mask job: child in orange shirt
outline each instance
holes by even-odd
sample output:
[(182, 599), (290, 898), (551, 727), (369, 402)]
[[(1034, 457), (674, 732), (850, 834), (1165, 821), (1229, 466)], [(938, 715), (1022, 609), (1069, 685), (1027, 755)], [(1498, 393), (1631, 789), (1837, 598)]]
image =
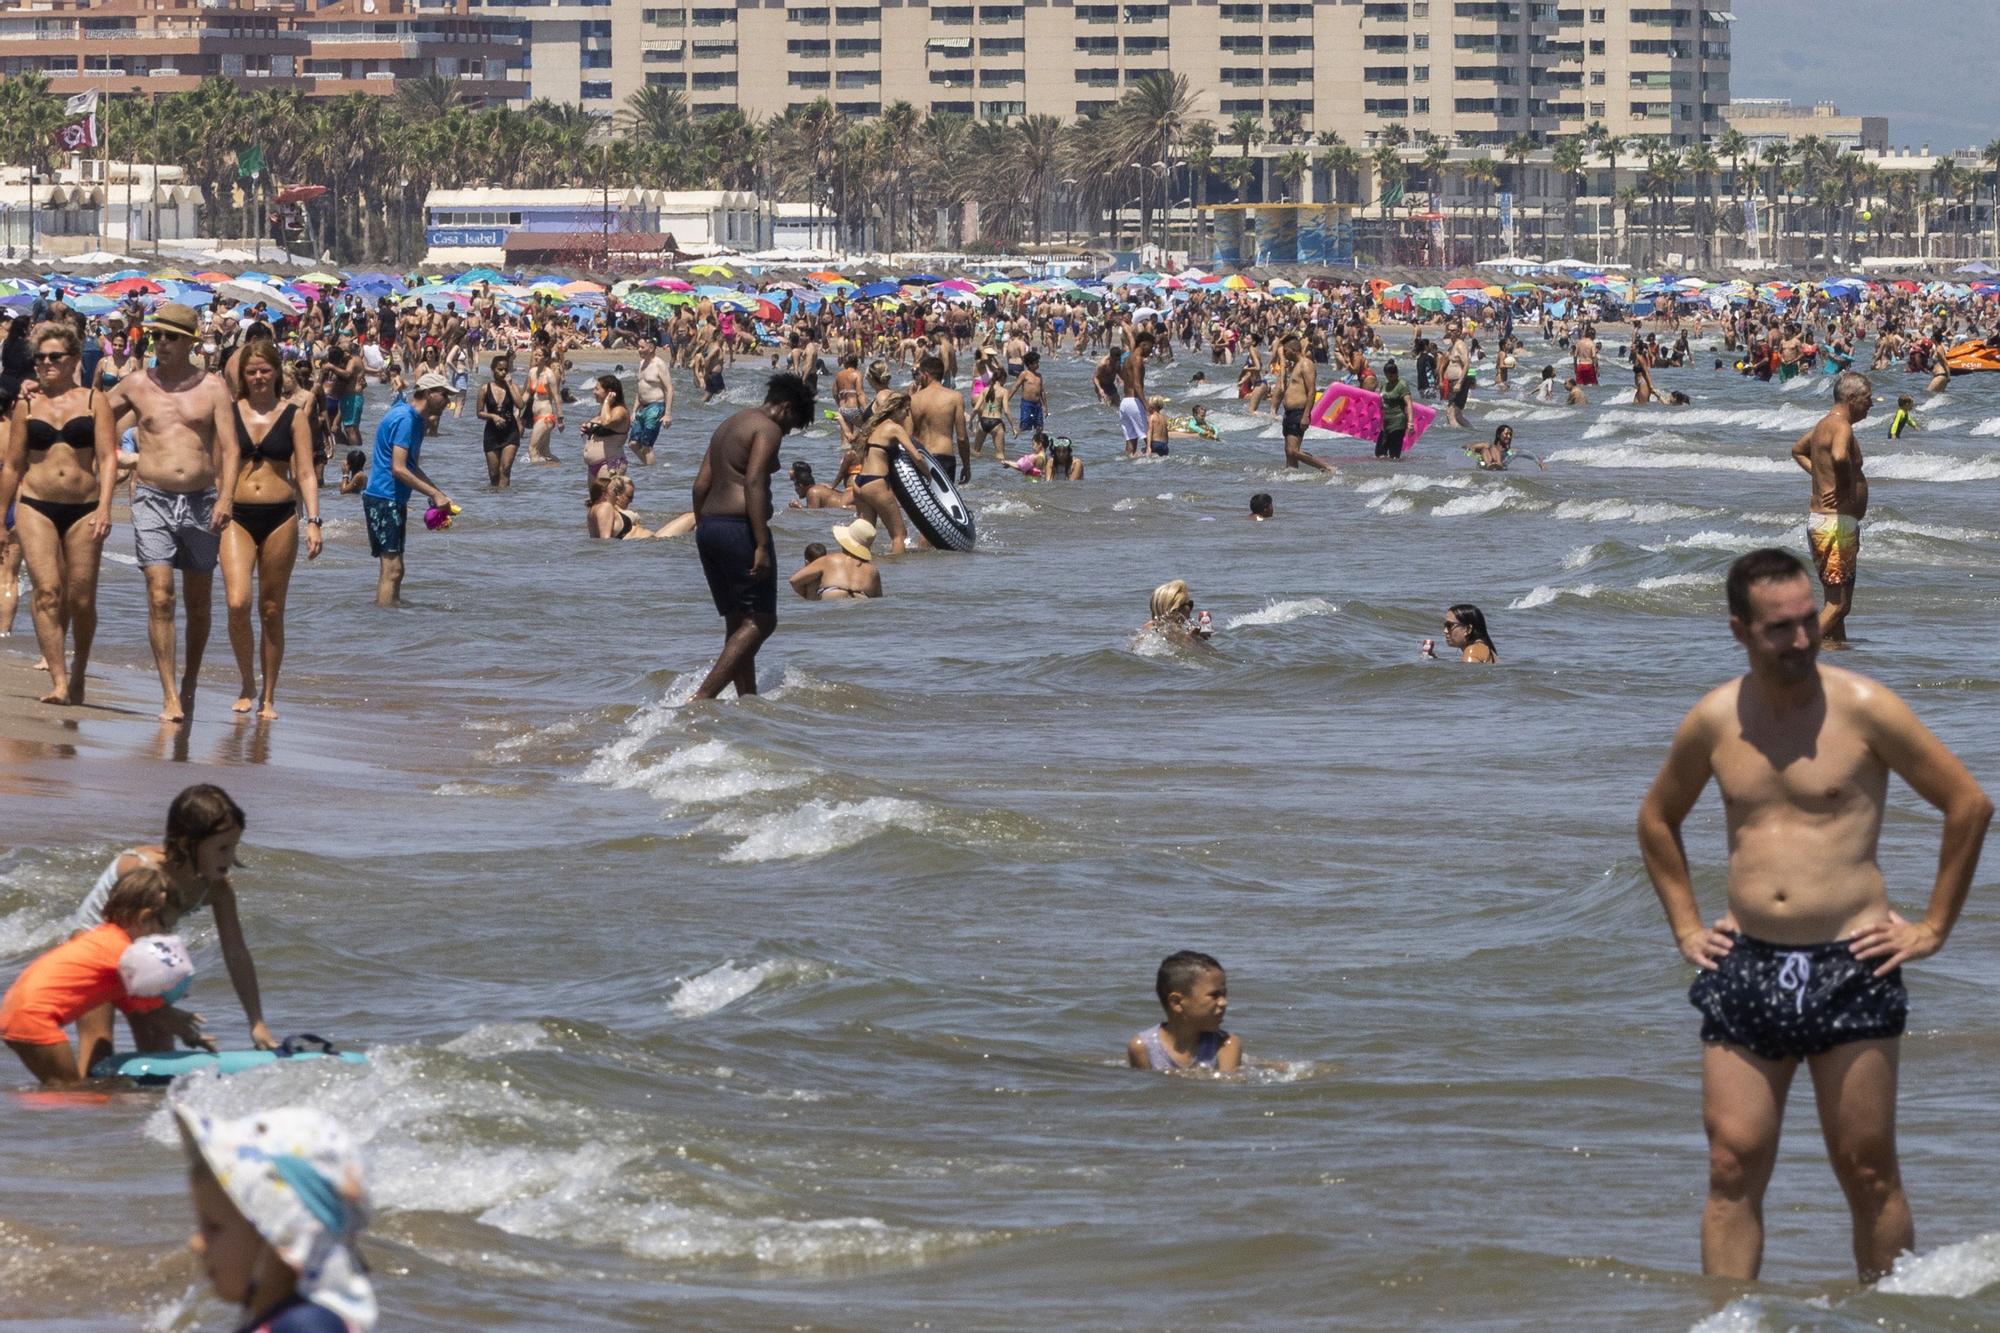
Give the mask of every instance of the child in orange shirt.
[(94, 1057), (109, 1052), (83, 1052), (81, 1062), (64, 1029), (90, 1010), (110, 1002), (127, 1013), (157, 1011), (157, 1021), (187, 1044), (214, 1049), (195, 1015), (171, 1007), (192, 972), (179, 941), (167, 936), (180, 918), (172, 885), (162, 870), (148, 867), (131, 870), (118, 880), (104, 906), (104, 923), (75, 936), (31, 961), (0, 1002), (0, 1035), (44, 1086), (80, 1083)]

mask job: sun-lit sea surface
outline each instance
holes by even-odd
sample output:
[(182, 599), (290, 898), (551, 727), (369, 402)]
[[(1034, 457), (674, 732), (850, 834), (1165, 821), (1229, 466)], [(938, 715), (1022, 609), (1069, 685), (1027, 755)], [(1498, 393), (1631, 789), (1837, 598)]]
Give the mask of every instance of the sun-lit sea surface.
[[(1078, 361), (1052, 365), (1051, 428), (1078, 439), (1086, 481), (1044, 486), (979, 465), (980, 552), (886, 561), (884, 602), (782, 606), (757, 702), (686, 705), (721, 636), (690, 544), (587, 542), (575, 435), (506, 495), (484, 494), (476, 422), (448, 423), (424, 461), (466, 509), (449, 533), (412, 533), (407, 612), (378, 613), (357, 499), (328, 496), (327, 553), (295, 578), (282, 721), (262, 729), (226, 716), (235, 681), (219, 615), (198, 722), (178, 737), (120, 715), (86, 715), (68, 757), (25, 746), (7, 757), (0, 935), (6, 973), (51, 941), (111, 852), (156, 833), (168, 797), (190, 780), (223, 781), (253, 817), (239, 883), (272, 1024), (370, 1047), (368, 1068), (297, 1066), (183, 1089), (219, 1112), (304, 1100), (337, 1112), (368, 1144), (380, 1216), (370, 1243), (388, 1328), (1266, 1328), (1947, 1329), (1999, 1326), (2000, 920), (1986, 873), (1946, 954), (1913, 971), (1902, 1140), (1922, 1253), (1872, 1293), (1852, 1286), (1845, 1209), (1822, 1156), (1803, 1079), (1769, 1203), (1768, 1282), (1745, 1293), (1700, 1280), (1695, 1236), (1703, 1179), (1695, 1013), (1630, 833), (1637, 802), (1687, 704), (1740, 666), (1721, 611), (1722, 570), (1752, 545), (1803, 547), (1804, 480), (1786, 452), (1827, 401), (1817, 376), (1781, 390), (1697, 367), (1657, 375), (1696, 400), (1680, 411), (1599, 403), (1576, 410), (1479, 395), (1477, 436), (1502, 419), (1550, 466), (1480, 475), (1442, 426), (1394, 469), (1351, 440), (1309, 444), (1343, 460), (1336, 480), (1282, 471), (1276, 425), (1210, 392), (1224, 440), (1129, 465)], [(1994, 645), (2000, 378), (1972, 376), (1920, 410), (1925, 433), (1890, 443), (1884, 414), (1861, 431), (1874, 484), (1849, 664), (1891, 682), (1991, 786), (2000, 786), (2000, 664)], [(8, 1094), (0, 1128), (0, 1312), (47, 1329), (228, 1328), (228, 1313), (196, 1289), (179, 1153), (155, 1093), (80, 1106)], [(1221, 956), (1253, 1073), (1233, 1084), (1122, 1070), (1124, 1039), (1159, 1016), (1149, 988), (1158, 958), (1187, 945)], [(141, 593), (122, 524), (108, 546), (100, 642), (105, 692), (151, 712)], [(726, 403), (705, 410), (687, 387), (638, 505), (651, 522), (678, 512), (710, 427), (761, 383), (739, 365)], [(1937, 820), (1898, 784), (1883, 842), (1895, 902), (1920, 911), (1935, 860)], [(1181, 576), (1216, 619), (1213, 652), (1134, 643), (1152, 586)], [(1497, 670), (1418, 660), (1457, 600), (1484, 607), (1504, 661)], [(195, 1007), (237, 1045), (243, 1026), (206, 924)], [(1721, 830), (1711, 796), (1688, 832), (1708, 906), (1720, 907)], [(785, 512), (777, 520), (782, 572), (841, 515)], [(832, 472), (837, 441), (825, 423), (784, 450)], [(1153, 376), (1184, 407), (1192, 358)], [(1278, 521), (1249, 524), (1247, 496), (1274, 491)], [(1880, 375), (1878, 402), (1922, 384)]]

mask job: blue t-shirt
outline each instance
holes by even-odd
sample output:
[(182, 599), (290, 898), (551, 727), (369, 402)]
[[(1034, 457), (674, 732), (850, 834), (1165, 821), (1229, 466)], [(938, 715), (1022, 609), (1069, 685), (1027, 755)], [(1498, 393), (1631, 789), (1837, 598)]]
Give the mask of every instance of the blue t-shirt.
[(384, 414), (375, 433), (373, 457), (369, 478), (363, 495), (392, 501), (399, 505), (407, 505), (412, 489), (395, 478), (393, 467), (394, 450), (399, 445), (406, 450), (408, 464), (417, 464), (424, 435), (424, 423), (414, 407), (406, 402), (396, 404)]

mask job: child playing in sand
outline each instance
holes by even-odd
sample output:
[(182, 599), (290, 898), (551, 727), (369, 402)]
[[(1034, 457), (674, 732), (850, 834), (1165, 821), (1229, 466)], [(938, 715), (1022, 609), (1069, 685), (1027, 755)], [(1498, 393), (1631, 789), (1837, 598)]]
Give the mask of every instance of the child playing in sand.
[(0, 1002), (0, 1035), (45, 1087), (80, 1083), (94, 1052), (75, 1052), (64, 1029), (103, 1004), (114, 1004), (126, 1013), (151, 1013), (153, 1026), (193, 1046), (215, 1049), (195, 1015), (171, 1007), (193, 975), (183, 945), (170, 935), (180, 916), (173, 884), (162, 870), (147, 866), (130, 870), (117, 880), (104, 904), (102, 923), (71, 938), (31, 961)]
[(1156, 994), (1168, 1017), (1162, 1022), (1130, 1038), (1126, 1053), (1130, 1067), (1168, 1072), (1201, 1068), (1226, 1073), (1238, 1071), (1242, 1057), (1241, 1039), (1221, 1029), (1227, 1006), (1226, 973), (1215, 957), (1185, 949), (1162, 960), (1156, 975)]

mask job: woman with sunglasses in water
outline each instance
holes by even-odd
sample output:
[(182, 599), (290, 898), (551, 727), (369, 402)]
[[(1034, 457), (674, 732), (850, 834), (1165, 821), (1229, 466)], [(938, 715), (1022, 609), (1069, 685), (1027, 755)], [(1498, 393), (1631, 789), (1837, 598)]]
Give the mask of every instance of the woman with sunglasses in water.
[[(1444, 618), (1445, 641), (1448, 648), (1460, 651), (1462, 663), (1498, 663), (1498, 654), (1487, 628), (1483, 612), (1473, 604), (1456, 604), (1448, 609)], [(1433, 642), (1427, 639), (1423, 646), (1423, 656), (1433, 658), (1437, 657)]]

